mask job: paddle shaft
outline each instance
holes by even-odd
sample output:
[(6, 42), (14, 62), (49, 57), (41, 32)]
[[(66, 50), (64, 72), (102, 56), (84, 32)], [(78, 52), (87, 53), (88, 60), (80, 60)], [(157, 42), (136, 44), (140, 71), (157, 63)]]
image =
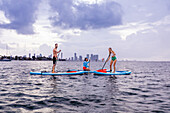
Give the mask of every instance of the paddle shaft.
[[(89, 61), (89, 71), (90, 69), (90, 59)], [(88, 73), (89, 75), (89, 72)]]
[(60, 51), (57, 56), (56, 65), (57, 63), (57, 62), (59, 59)]
[(90, 68), (90, 59), (89, 61), (89, 70)]
[(104, 64), (102, 68), (102, 70), (105, 66), (107, 61), (110, 56), (110, 53), (108, 57), (107, 58), (107, 59)]

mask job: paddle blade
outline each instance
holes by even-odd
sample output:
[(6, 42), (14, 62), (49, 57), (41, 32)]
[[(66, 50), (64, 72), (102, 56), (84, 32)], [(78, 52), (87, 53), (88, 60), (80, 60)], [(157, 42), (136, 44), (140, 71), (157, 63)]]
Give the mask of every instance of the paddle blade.
[(73, 69), (72, 70), (68, 70), (67, 73), (73, 73), (78, 71), (74, 69)]
[(78, 71), (68, 71), (70, 72), (66, 72), (69, 73), (73, 73)]
[(100, 69), (95, 71), (100, 72), (107, 73), (107, 69)]

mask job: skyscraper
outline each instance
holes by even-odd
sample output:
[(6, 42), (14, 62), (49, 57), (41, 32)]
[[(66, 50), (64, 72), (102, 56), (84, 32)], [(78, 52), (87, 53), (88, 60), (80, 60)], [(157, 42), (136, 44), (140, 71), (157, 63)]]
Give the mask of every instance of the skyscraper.
[(93, 61), (94, 59), (94, 57), (92, 53), (90, 59), (91, 60)]
[(77, 61), (77, 57), (75, 52), (74, 55), (74, 60)]
[(98, 55), (94, 55), (94, 59), (92, 60), (98, 61)]
[(42, 54), (40, 53), (39, 57), (42, 57)]
[(80, 54), (79, 59), (79, 61), (82, 61), (82, 56)]
[(31, 58), (31, 53), (29, 53), (29, 58)]
[(87, 58), (89, 59), (89, 54), (87, 54)]
[(99, 58), (99, 55), (96, 55), (96, 59), (98, 62)]
[(61, 60), (63, 57), (63, 53), (61, 53)]

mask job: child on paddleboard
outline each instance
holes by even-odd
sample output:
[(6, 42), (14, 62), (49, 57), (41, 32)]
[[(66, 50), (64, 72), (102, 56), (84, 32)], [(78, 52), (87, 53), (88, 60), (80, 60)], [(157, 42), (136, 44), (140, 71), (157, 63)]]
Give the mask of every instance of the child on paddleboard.
[(55, 47), (53, 50), (53, 62), (52, 73), (55, 73), (56, 60), (58, 59), (58, 53), (62, 52), (60, 51), (62, 50), (57, 51), (58, 45), (56, 42)]
[(116, 68), (115, 64), (116, 65), (117, 60), (115, 52), (113, 51), (111, 47), (107, 50), (109, 50), (109, 56), (106, 62), (109, 61), (110, 57), (112, 56), (110, 64), (110, 72), (112, 72), (112, 63), (114, 68), (113, 74), (114, 73), (115, 73)]
[(86, 71), (90, 71), (88, 64), (90, 61), (88, 61), (88, 58), (85, 58), (83, 64), (83, 70)]

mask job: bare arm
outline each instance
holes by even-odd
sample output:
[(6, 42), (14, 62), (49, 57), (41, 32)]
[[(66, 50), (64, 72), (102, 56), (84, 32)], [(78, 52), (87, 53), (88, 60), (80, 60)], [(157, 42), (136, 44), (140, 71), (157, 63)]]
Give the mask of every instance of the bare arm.
[(58, 51), (56, 52), (59, 53), (62, 51), (60, 50)]

